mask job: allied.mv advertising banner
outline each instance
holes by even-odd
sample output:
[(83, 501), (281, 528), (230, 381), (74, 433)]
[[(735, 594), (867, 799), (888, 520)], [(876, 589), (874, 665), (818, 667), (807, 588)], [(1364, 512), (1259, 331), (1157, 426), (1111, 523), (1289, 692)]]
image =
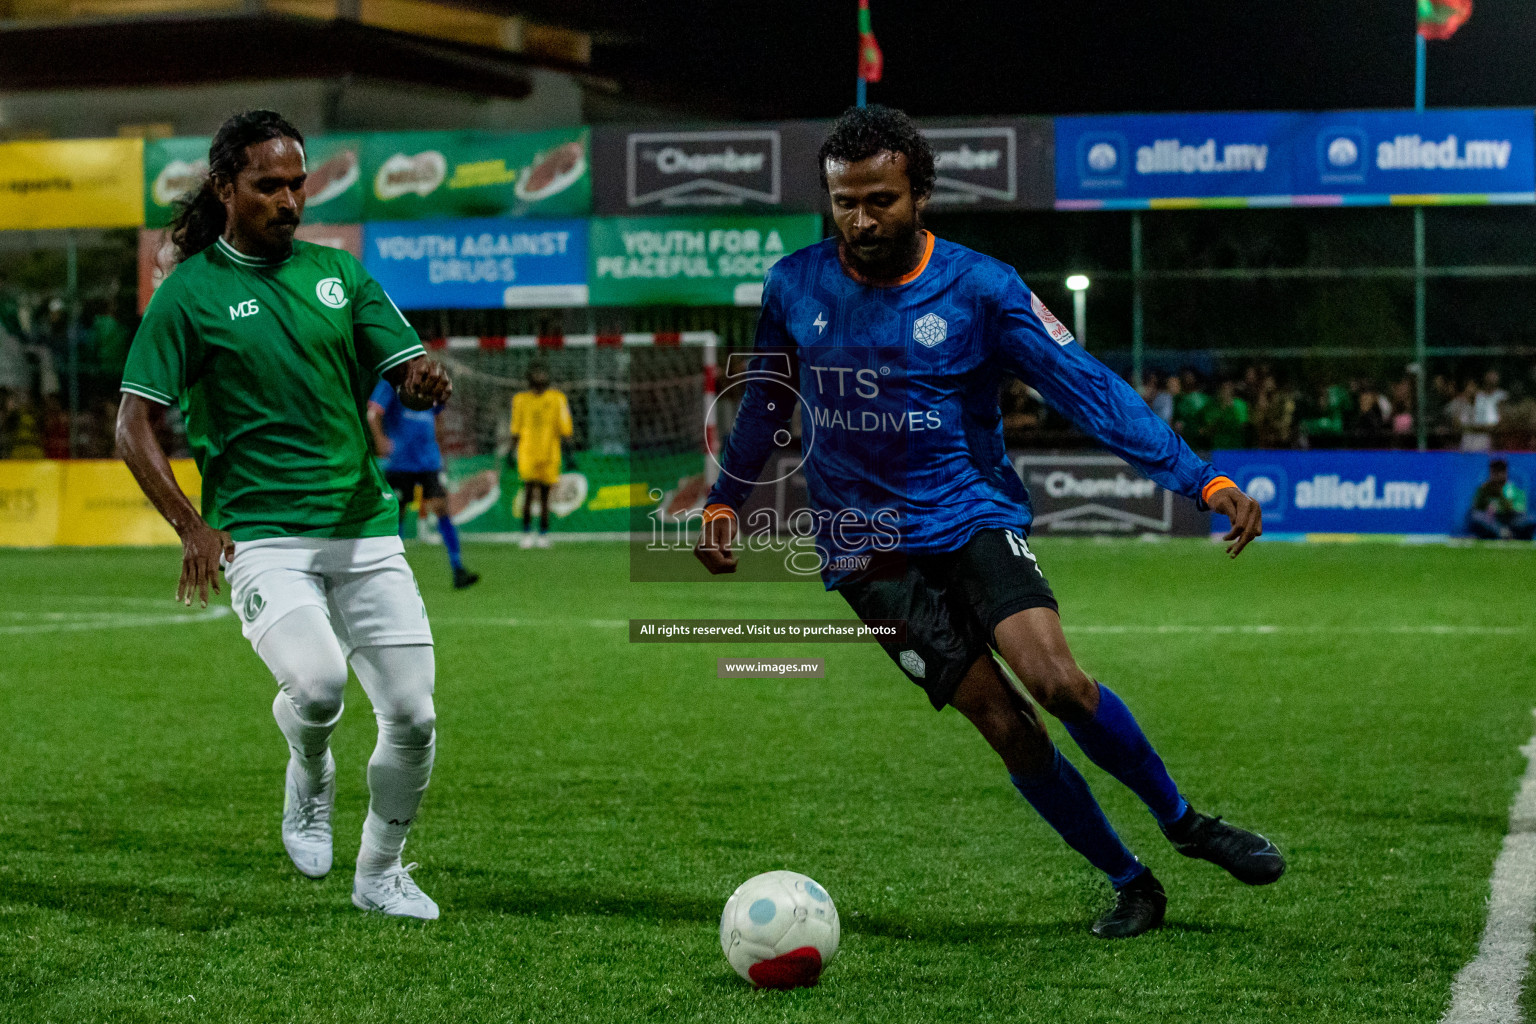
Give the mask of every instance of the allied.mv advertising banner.
[[(1474, 494), (1488, 475), (1489, 453), (1452, 452), (1223, 450), (1213, 453), (1216, 470), (1232, 478), (1262, 509), (1266, 534), (1332, 534), (1377, 533), (1413, 535), (1464, 535)], [(1536, 454), (1506, 454), (1510, 480), (1528, 493), (1536, 483)]]
[(1464, 110), (1089, 116), (1056, 118), (1055, 206), (1059, 209), (1119, 209), (1218, 206), (1324, 206), (1432, 203), (1536, 203), (1536, 123), (1530, 110)]

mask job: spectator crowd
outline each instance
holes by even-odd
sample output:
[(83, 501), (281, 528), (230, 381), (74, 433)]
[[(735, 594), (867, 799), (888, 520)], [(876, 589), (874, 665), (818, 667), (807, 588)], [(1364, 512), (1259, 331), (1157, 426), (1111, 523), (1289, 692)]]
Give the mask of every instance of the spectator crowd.
[[(1414, 448), (1417, 442), (1416, 379), (1407, 373), (1388, 382), (1361, 376), (1343, 382), (1335, 377), (1289, 378), (1265, 364), (1252, 364), (1233, 372), (1208, 376), (1194, 369), (1149, 372), (1140, 390), (1150, 407), (1199, 451), (1246, 448)], [(60, 299), (44, 300), (31, 308), (0, 296), (0, 459), (109, 458), (113, 455), (118, 386), (131, 338), (131, 325), (119, 316), (115, 297), (89, 302), (74, 330), (76, 343), (71, 355), (69, 317)], [(1498, 369), (1486, 368), (1476, 376), (1433, 375), (1428, 384), (1428, 434), (1431, 447), (1477, 451), (1536, 449), (1536, 366), (1526, 375), (1505, 383)], [(1047, 448), (1081, 446), (1086, 440), (1043, 404), (1032, 389), (1012, 379), (1002, 387), (1004, 425), (1009, 447)], [(186, 454), (173, 411), (164, 441), (172, 454)]]
[[(1361, 376), (1345, 381), (1324, 379), (1302, 384), (1284, 381), (1269, 365), (1256, 364), (1233, 374), (1208, 377), (1193, 369), (1148, 373), (1140, 390), (1149, 407), (1200, 452), (1219, 449), (1416, 448), (1419, 427), (1415, 378), (1408, 373), (1388, 383)], [(1491, 369), (1459, 381), (1448, 374), (1435, 374), (1429, 382), (1427, 432), (1431, 448), (1477, 451), (1536, 448), (1536, 375), (1505, 387), (1499, 370)], [(1004, 388), (1005, 429), (1010, 447), (1048, 447), (1071, 445), (1070, 426), (1044, 406), (1033, 389), (1013, 381)]]
[[(76, 344), (71, 354), (69, 321), (64, 303), (56, 298), (30, 306), (0, 295), (0, 458), (19, 459), (112, 458), (119, 387), (133, 328), (119, 317), (114, 299), (91, 303), (80, 325), (74, 328)], [(167, 449), (176, 455), (186, 446), (178, 442)]]

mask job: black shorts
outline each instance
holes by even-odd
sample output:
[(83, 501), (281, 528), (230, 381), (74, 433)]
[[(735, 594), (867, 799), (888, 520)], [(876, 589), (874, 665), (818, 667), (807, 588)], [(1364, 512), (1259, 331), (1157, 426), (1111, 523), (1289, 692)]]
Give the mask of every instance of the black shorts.
[(386, 472), (385, 477), (388, 484), (396, 493), (402, 506), (413, 501), (416, 488), (421, 487), (423, 500), (429, 500), (447, 497), (441, 472)]
[(969, 668), (994, 645), (993, 634), (998, 623), (1021, 610), (1038, 607), (1058, 608), (1054, 595), (1022, 533), (996, 528), (980, 530), (960, 550), (939, 554), (907, 556), (891, 555), (879, 560), (857, 580), (837, 588), (861, 620), (903, 620), (906, 626), (902, 642), (881, 642), (887, 653), (912, 681), (924, 689), (936, 710), (947, 705)]

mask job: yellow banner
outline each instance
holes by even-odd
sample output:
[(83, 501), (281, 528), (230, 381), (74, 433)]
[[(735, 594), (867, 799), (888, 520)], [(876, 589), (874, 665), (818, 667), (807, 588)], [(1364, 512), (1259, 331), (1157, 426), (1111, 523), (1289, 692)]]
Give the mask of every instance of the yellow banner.
[(0, 230), (88, 227), (129, 227), (143, 225), (143, 141), (139, 139), (93, 139), (0, 143)]
[(0, 461), (0, 547), (40, 547), (54, 545), (58, 530), (63, 463), (48, 461), (8, 461)]
[[(0, 547), (19, 547), (127, 545), (176, 545), (179, 539), (144, 496), (124, 463), (115, 460), (17, 461), (0, 461)], [(201, 481), (194, 462), (188, 458), (170, 462), (175, 478), (194, 506), (200, 505)]]
[[(76, 546), (119, 545), (173, 545), (179, 543), (175, 533), (143, 494), (124, 463), (113, 460), (82, 460), (63, 463), (63, 483), (59, 507), (57, 544)], [(172, 460), (172, 469), (179, 485), (196, 507), (200, 506), (200, 479), (192, 460)]]

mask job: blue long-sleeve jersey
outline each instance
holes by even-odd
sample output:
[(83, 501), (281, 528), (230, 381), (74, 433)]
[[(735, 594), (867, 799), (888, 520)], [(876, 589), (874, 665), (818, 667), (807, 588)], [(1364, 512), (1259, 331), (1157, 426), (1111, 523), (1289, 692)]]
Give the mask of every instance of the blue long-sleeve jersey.
[(867, 560), (857, 556), (886, 549), (928, 555), (959, 549), (981, 528), (1028, 529), (1033, 517), (1027, 492), (1006, 458), (999, 401), (1001, 375), (1012, 374), (1039, 391), (1049, 405), (1158, 484), (1196, 500), (1217, 473), (1151, 410), (1133, 388), (1087, 353), (1007, 264), (929, 234), (924, 259), (913, 273), (889, 287), (857, 282), (842, 266), (835, 237), (793, 253), (773, 266), (766, 280), (750, 375), (709, 502), (740, 508), (790, 424), (796, 402), (800, 403), (803, 464), (828, 589), (851, 580)]

